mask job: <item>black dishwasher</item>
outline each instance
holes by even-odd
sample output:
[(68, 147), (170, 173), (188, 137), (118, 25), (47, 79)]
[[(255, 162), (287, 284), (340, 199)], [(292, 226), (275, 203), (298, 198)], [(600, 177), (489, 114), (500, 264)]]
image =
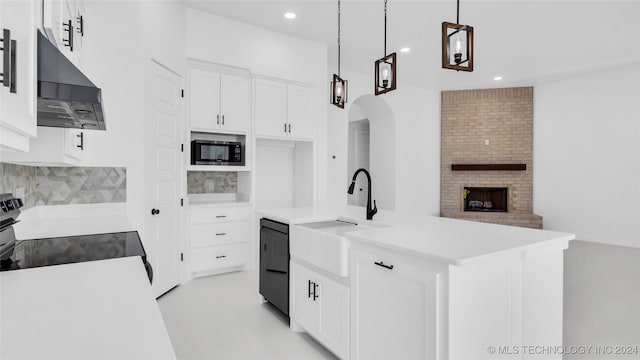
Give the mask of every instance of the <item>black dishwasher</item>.
[(289, 225), (262, 218), (260, 221), (260, 268), (259, 291), (264, 298), (285, 314), (289, 316)]

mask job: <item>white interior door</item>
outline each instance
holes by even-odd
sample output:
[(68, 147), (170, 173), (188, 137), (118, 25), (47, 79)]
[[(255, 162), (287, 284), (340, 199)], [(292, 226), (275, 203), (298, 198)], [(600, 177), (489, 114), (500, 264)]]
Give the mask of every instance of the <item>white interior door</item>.
[(146, 125), (147, 130), (145, 140), (147, 169), (146, 170), (146, 199), (147, 211), (145, 248), (154, 272), (153, 288), (155, 295), (159, 296), (177, 285), (180, 281), (181, 272), (180, 265), (180, 252), (182, 246), (180, 226), (181, 215), (180, 200), (181, 196), (180, 175), (182, 167), (181, 145), (182, 117), (180, 87), (181, 80), (179, 76), (156, 63), (152, 61), (149, 94), (150, 107)]

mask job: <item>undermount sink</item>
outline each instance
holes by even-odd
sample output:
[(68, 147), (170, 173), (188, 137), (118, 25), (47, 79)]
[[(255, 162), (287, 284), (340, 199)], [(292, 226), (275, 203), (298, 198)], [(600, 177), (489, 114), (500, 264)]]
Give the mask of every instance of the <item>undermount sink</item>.
[(345, 237), (345, 233), (367, 229), (385, 227), (385, 225), (377, 224), (364, 223), (343, 219), (294, 225), (290, 226), (290, 253), (292, 257), (302, 260), (342, 277), (347, 277), (349, 273), (349, 250), (350, 244), (349, 240)]

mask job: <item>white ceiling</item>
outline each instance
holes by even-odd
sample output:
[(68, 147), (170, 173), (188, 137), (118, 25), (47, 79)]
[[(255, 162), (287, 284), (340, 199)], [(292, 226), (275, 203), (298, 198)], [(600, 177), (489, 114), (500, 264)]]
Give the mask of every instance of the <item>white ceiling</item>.
[[(411, 47), (411, 52), (407, 54), (398, 53), (398, 73), (399, 85), (403, 82), (436, 90), (536, 85), (545, 82), (610, 68), (640, 63), (640, 1), (591, 1), (505, 0), (499, 1), (461, 0), (460, 22), (475, 27), (475, 70), (471, 73), (441, 69), (441, 21), (456, 22), (456, 0), (388, 0), (388, 52), (397, 51), (402, 47)], [(329, 45), (329, 65), (335, 67), (337, 63), (337, 1), (300, 0), (296, 1), (253, 1), (183, 0), (189, 7)], [(383, 56), (383, 0), (342, 0), (342, 69), (365, 73), (373, 72), (374, 61)], [(286, 20), (282, 14), (291, 10), (298, 15), (295, 20)], [(497, 82), (492, 79), (499, 74), (504, 80)]]

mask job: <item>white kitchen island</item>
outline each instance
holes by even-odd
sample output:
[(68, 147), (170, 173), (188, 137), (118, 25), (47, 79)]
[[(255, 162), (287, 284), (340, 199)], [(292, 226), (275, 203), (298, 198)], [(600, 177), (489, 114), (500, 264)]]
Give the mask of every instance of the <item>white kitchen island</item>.
[[(557, 347), (562, 345), (563, 251), (575, 237), (569, 234), (434, 217), (385, 213), (371, 223), (364, 219), (364, 209), (350, 207), (342, 209), (280, 209), (258, 212), (263, 217), (287, 223), (294, 228), (300, 224), (340, 219), (366, 225), (378, 224), (383, 226), (343, 233), (349, 241), (349, 272), (347, 277), (326, 271), (323, 267), (298, 258), (292, 250), (292, 279), (297, 278), (296, 269), (302, 267), (313, 284), (320, 284), (317, 297), (332, 296), (333, 307), (320, 305), (320, 324), (307, 329), (308, 319), (299, 320), (294, 306), (309, 293), (304, 281), (290, 284), (291, 319), (294, 326), (300, 325), (341, 358), (369, 360), (374, 359), (519, 359), (528, 357), (522, 346)], [(348, 321), (323, 327), (322, 319), (332, 319), (328, 311), (347, 315)], [(348, 308), (340, 308), (338, 293), (335, 289), (339, 284), (346, 288)], [(336, 345), (339, 336), (346, 336), (348, 352)], [(544, 359), (561, 359), (562, 355), (545, 355)], [(291, 231), (291, 242), (294, 249), (296, 231)], [(332, 285), (323, 291), (323, 281)]]

